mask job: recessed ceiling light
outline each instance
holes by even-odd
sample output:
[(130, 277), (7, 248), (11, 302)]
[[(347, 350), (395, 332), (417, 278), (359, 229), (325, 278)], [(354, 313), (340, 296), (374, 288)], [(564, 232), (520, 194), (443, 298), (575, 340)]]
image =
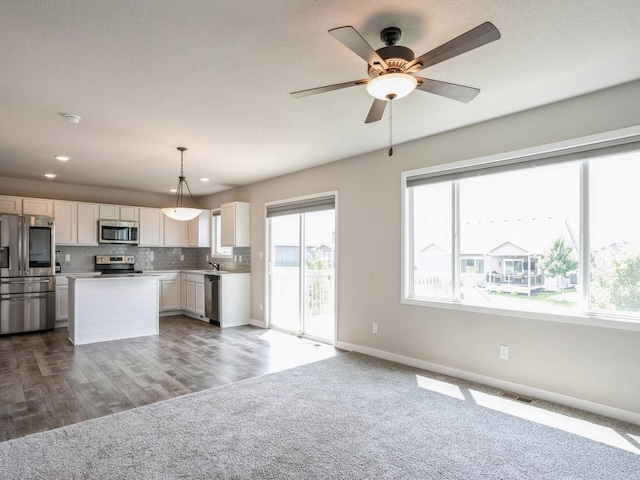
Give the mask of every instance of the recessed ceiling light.
[(56, 174), (50, 173), (45, 173), (44, 176), (48, 178), (55, 178), (56, 176)]
[(54, 158), (60, 161), (66, 162), (66, 161), (70, 160), (70, 158), (69, 156), (61, 155), (54, 155)]
[(201, 177), (200, 180), (202, 182), (208, 182), (210, 179), (207, 177)]

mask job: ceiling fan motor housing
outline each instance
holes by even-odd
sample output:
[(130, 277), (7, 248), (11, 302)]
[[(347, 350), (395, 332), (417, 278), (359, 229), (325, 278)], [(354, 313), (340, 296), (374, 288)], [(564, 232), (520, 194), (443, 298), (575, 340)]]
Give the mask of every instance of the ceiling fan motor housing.
[(386, 46), (375, 51), (386, 62), (389, 68), (385, 70), (380, 64), (368, 65), (368, 73), (371, 78), (374, 78), (382, 74), (391, 73), (409, 73), (404, 68), (407, 63), (415, 59), (415, 55), (413, 51), (407, 47), (396, 45)]

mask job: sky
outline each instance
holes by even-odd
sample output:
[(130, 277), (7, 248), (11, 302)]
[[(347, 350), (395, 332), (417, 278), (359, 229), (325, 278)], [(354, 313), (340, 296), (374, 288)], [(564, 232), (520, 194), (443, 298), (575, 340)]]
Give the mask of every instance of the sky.
[[(549, 245), (560, 235), (578, 246), (580, 227), (580, 161), (460, 180), (460, 222), (463, 249), (484, 251), (495, 247), (507, 240), (533, 244), (536, 248), (545, 243)], [(589, 171), (590, 238), (592, 250), (623, 241), (640, 246), (640, 231), (637, 212), (640, 205), (640, 153), (590, 160)], [(451, 242), (451, 188), (449, 184), (436, 184), (414, 188), (414, 254), (432, 243), (449, 250)]]

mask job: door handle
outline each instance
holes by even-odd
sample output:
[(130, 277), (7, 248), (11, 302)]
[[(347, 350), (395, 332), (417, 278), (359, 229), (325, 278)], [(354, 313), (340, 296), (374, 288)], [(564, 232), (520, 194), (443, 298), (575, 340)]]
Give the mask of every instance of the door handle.
[(50, 283), (50, 280), (46, 279), (48, 280), (38, 280), (34, 281), (26, 280), (17, 281), (9, 282), (2, 282), (3, 285), (20, 284), (29, 284), (46, 283)]
[(3, 295), (0, 301), (24, 300), (47, 299), (49, 297), (40, 295), (38, 296), (17, 296)]

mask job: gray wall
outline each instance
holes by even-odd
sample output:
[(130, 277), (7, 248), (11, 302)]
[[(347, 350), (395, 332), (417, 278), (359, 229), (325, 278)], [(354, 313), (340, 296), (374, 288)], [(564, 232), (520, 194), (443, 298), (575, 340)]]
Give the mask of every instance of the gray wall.
[[(640, 81), (397, 146), (391, 159), (383, 150), (214, 195), (203, 200), (210, 208), (232, 200), (251, 202), (252, 283), (252, 319), (265, 320), (259, 305), (265, 301), (265, 266), (258, 253), (265, 250), (265, 203), (332, 190), (338, 190), (338, 341), (403, 356), (478, 375), (531, 387), (640, 414), (638, 383), (640, 376), (640, 332), (425, 307), (401, 304), (401, 171), (470, 159), (640, 125), (640, 110), (632, 99), (640, 98)], [(499, 344), (510, 345), (509, 361), (498, 360)], [(372, 334), (372, 321), (379, 324), (379, 335)]]

